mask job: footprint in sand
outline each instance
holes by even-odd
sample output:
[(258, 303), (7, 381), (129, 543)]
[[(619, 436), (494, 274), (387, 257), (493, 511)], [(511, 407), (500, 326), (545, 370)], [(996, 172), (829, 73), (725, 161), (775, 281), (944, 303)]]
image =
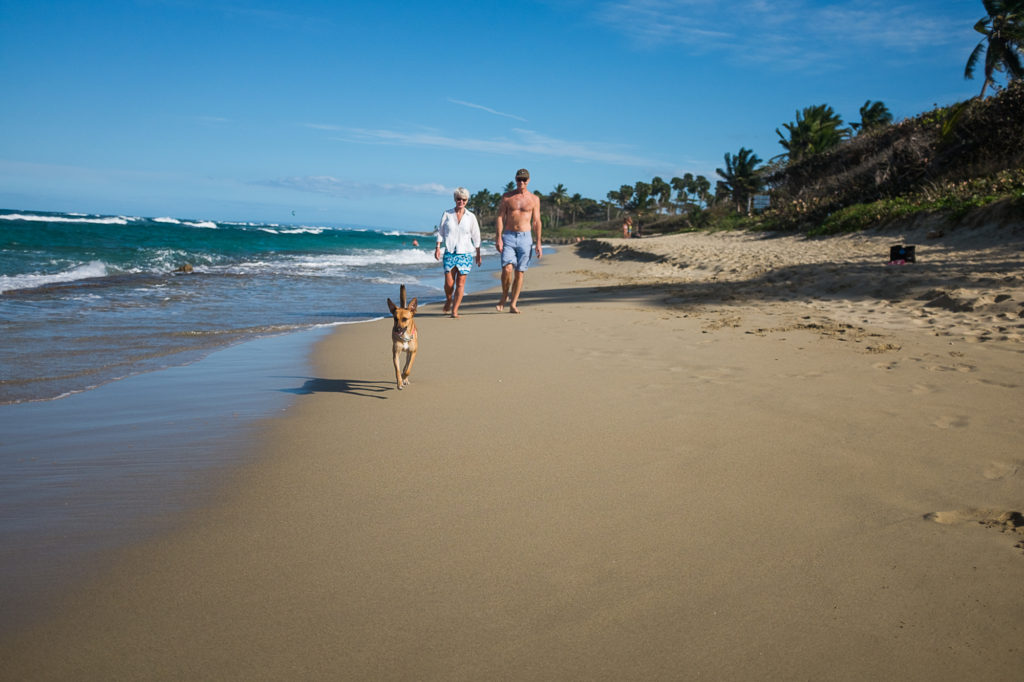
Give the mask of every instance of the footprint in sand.
[(964, 510), (959, 510), (932, 512), (925, 514), (923, 518), (943, 525), (955, 525), (968, 522), (977, 522), (995, 512), (991, 510), (966, 509)]
[(959, 428), (966, 428), (969, 424), (969, 418), (965, 416), (943, 416), (932, 422), (932, 425), (942, 429)]
[(742, 321), (740, 317), (736, 316), (731, 317), (725, 317), (715, 320), (709, 320), (704, 324), (703, 329), (709, 331), (715, 331), (724, 328), (736, 328), (740, 326)]
[(725, 367), (710, 369), (705, 368), (705, 370), (697, 373), (692, 377), (702, 383), (709, 384), (722, 385), (731, 384), (735, 379), (736, 372), (733, 368)]
[(926, 366), (926, 370), (937, 372), (949, 372), (972, 373), (978, 371), (976, 366), (958, 363), (954, 365), (930, 365)]
[(988, 379), (982, 379), (978, 382), (985, 385), (1008, 389), (1016, 389), (1019, 385), (1015, 383), (1011, 383), (999, 381)]
[(899, 352), (902, 348), (901, 344), (889, 343), (877, 343), (879, 344), (869, 345), (864, 351), (869, 354), (879, 354), (891, 352)]
[(782, 373), (774, 375), (780, 378), (786, 379), (803, 380), (816, 380), (822, 378), (826, 374), (823, 372), (817, 371), (808, 372), (791, 374)]
[(982, 471), (984, 478), (992, 481), (1001, 480), (1014, 476), (1021, 470), (1022, 462), (1005, 462), (993, 461)]
[(984, 527), (992, 529), (1021, 538), (1014, 546), (1019, 549), (1024, 549), (1024, 514), (1018, 511), (1010, 511), (987, 509), (970, 508), (951, 511), (932, 512), (924, 515), (923, 519), (946, 525), (954, 525), (966, 523), (976, 523)]

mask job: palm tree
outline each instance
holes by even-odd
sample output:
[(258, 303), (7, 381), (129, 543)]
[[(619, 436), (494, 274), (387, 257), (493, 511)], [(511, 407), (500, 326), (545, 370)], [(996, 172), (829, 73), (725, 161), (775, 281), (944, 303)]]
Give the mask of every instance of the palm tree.
[(851, 130), (842, 127), (843, 121), (828, 104), (809, 106), (796, 113), (796, 122), (783, 124), (789, 133), (788, 139), (777, 128), (776, 131), (780, 138), (780, 143), (787, 151), (784, 155), (791, 162), (797, 162), (808, 157), (828, 150), (836, 146), (850, 135)]
[(860, 123), (851, 123), (851, 127), (860, 133), (886, 126), (892, 123), (893, 119), (893, 115), (882, 101), (874, 102), (868, 99), (859, 111), (861, 119)]
[(678, 177), (673, 177), (670, 181), (670, 185), (676, 192), (676, 201), (678, 206), (684, 206), (689, 203), (689, 195), (688, 193), (693, 181), (693, 177), (692, 173), (686, 173), (682, 178)]
[(634, 185), (631, 203), (631, 207), (640, 214), (647, 212), (651, 207), (653, 200), (653, 194), (651, 184), (643, 182), (638, 182)]
[(621, 211), (625, 211), (630, 204), (634, 191), (633, 187), (630, 185), (622, 185), (618, 191), (612, 190), (607, 193), (607, 198), (616, 204)]
[(1024, 0), (981, 0), (987, 14), (975, 24), (974, 29), (984, 36), (969, 56), (964, 73), (966, 79), (973, 79), (974, 70), (978, 61), (984, 52), (984, 80), (980, 95), (983, 99), (987, 86), (993, 82), (993, 73), (1007, 71), (1010, 79), (1024, 78), (1024, 64), (1020, 55), (1024, 50)]
[(686, 173), (682, 178), (674, 177), (671, 181), (672, 188), (676, 190), (676, 201), (685, 208), (691, 206), (698, 208), (708, 205), (708, 195), (711, 185), (709, 180), (703, 175), (695, 176), (691, 173)]
[(731, 193), (729, 185), (722, 180), (717, 180), (715, 186), (715, 193), (713, 199), (713, 203), (717, 205), (727, 197), (731, 198)]
[(697, 199), (698, 206), (707, 206), (709, 202), (709, 193), (711, 185), (709, 179), (702, 175), (697, 175), (694, 179), (691, 187)]
[(639, 181), (632, 187), (631, 200), (628, 207), (636, 213), (637, 221), (635, 226), (636, 236), (641, 236), (641, 218), (651, 209), (654, 199), (651, 184)]
[(651, 194), (657, 198), (659, 209), (666, 207), (670, 200), (672, 188), (670, 184), (665, 182), (660, 176), (655, 176), (650, 183), (651, 187)]
[(755, 193), (760, 190), (763, 185), (757, 165), (761, 163), (761, 159), (750, 150), (741, 147), (736, 157), (727, 152), (724, 156), (725, 170), (719, 168), (715, 170), (724, 181), (720, 186), (731, 195), (736, 206), (737, 212), (742, 212), (750, 197)]
[(580, 193), (575, 193), (568, 201), (568, 207), (571, 217), (572, 224), (575, 224), (577, 215), (583, 211), (584, 207), (584, 199)]
[(483, 189), (472, 195), (467, 203), (467, 207), (475, 213), (481, 219), (485, 219), (496, 214), (497, 208), (502, 197), (502, 194), (491, 193), (488, 189)]
[(554, 213), (554, 224), (557, 228), (558, 220), (561, 210), (561, 206), (568, 196), (567, 190), (563, 184), (558, 183), (549, 196), (555, 208)]

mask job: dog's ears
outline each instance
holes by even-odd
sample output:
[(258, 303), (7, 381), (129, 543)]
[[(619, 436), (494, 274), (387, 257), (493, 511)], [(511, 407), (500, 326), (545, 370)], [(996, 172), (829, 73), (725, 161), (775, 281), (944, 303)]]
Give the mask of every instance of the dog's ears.
[(417, 309), (417, 298), (413, 298), (409, 304), (407, 309), (411, 311), (411, 312), (415, 313)]
[(394, 314), (397, 308), (390, 298), (388, 298), (387, 301), (388, 306), (391, 313)]

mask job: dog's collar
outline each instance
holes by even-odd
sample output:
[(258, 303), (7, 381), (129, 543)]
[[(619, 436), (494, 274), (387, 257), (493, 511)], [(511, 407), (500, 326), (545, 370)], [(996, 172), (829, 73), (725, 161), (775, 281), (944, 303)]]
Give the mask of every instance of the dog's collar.
[(408, 342), (412, 341), (415, 337), (415, 333), (404, 333), (396, 329), (397, 330), (393, 330), (393, 338), (400, 341), (404, 342)]

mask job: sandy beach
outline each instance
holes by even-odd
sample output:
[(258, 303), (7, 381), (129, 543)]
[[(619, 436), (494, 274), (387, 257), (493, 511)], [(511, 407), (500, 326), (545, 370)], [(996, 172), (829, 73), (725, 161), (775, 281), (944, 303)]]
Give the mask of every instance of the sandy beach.
[[(934, 226), (816, 240), (744, 233), (691, 234), (563, 247), (528, 272), (519, 316), (494, 311), (495, 291), (468, 295), (456, 321), (431, 304), (418, 314), (421, 348), (408, 389), (396, 391), (390, 364), (390, 320), (344, 326), (317, 344), (312, 375), (283, 415), (260, 423), (257, 451), (235, 472), (215, 500), (185, 515), (171, 532), (116, 553), (94, 578), (70, 592), (60, 612), (0, 642), (0, 671), (11, 680), (329, 679), (376, 680), (579, 680), (782, 679), (1019, 680), (1024, 656), (1024, 227), (966, 224), (929, 239)], [(887, 266), (890, 244), (916, 244), (917, 263)]]

